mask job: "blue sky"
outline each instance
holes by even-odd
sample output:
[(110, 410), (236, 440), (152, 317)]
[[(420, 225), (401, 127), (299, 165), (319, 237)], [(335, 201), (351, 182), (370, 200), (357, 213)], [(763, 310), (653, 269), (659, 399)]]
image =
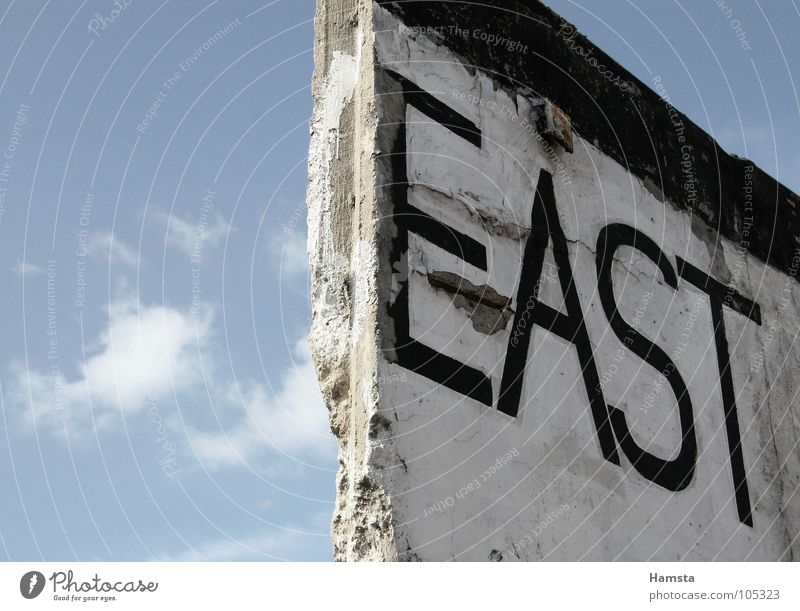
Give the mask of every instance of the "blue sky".
[[(122, 1), (116, 15), (114, 1), (0, 0), (0, 275), (2, 279), (0, 363), (0, 556), (13, 560), (329, 560), (336, 454), (305, 345), (309, 316), (305, 246), (305, 195), (314, 5), (310, 0)], [(659, 76), (673, 103), (720, 140), (726, 150), (747, 156), (794, 189), (800, 191), (800, 106), (794, 84), (798, 71), (800, 14), (795, 2), (705, 2), (553, 2), (548, 3), (646, 83)], [(739, 20), (749, 50), (730, 23)]]

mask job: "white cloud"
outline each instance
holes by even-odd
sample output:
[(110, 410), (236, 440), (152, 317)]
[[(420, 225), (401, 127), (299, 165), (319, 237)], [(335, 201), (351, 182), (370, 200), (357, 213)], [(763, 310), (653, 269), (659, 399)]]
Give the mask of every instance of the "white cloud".
[[(295, 363), (281, 374), (274, 390), (262, 382), (231, 383), (219, 380), (211, 371), (212, 353), (209, 349), (210, 321), (197, 322), (178, 310), (163, 306), (141, 307), (138, 303), (121, 301), (114, 304), (110, 311), (108, 326), (86, 350), (90, 355), (78, 369), (79, 374), (68, 376), (65, 368), (49, 366), (48, 370), (25, 369), (19, 362), (11, 368), (15, 382), (10, 389), (10, 397), (26, 416), (27, 422), (57, 435), (82, 431), (92, 425), (101, 430), (121, 426), (120, 415), (132, 416), (145, 410), (148, 398), (167, 404), (187, 390), (207, 388), (223, 427), (210, 430), (191, 425), (191, 412), (185, 430), (192, 448), (184, 448), (187, 453), (194, 452), (205, 467), (212, 470), (248, 465), (269, 455), (282, 454), (293, 459), (303, 455), (317, 458), (334, 456), (336, 447), (329, 429), (327, 410), (322, 399), (307, 343), (303, 340), (295, 346)], [(201, 382), (200, 356), (206, 364), (206, 379)]]
[(38, 275), (44, 272), (44, 268), (35, 264), (25, 261), (17, 260), (17, 262), (13, 268), (14, 273), (21, 276), (26, 275)]
[(202, 216), (194, 221), (186, 221), (175, 214), (171, 215), (163, 211), (156, 211), (156, 218), (160, 219), (167, 227), (167, 242), (181, 251), (189, 257), (201, 257), (206, 245), (216, 248), (232, 229), (221, 214), (215, 213), (212, 218)]
[(220, 431), (194, 431), (191, 435), (191, 444), (206, 467), (212, 469), (249, 463), (267, 450), (279, 451), (290, 456), (308, 452), (319, 457), (335, 453), (335, 443), (329, 429), (327, 410), (322, 399), (307, 343), (304, 339), (295, 346), (296, 361), (292, 367), (283, 373), (277, 392), (273, 393), (262, 384), (252, 384), (238, 392), (236, 386), (231, 386), (226, 393), (226, 403), (238, 409), (241, 414), (237, 423)]
[(290, 232), (280, 234), (281, 238), (274, 238), (269, 243), (269, 252), (279, 272), (283, 275), (306, 277), (308, 270), (307, 240), (305, 235), (299, 232)]
[(9, 397), (28, 424), (56, 435), (82, 436), (93, 427), (102, 431), (119, 431), (125, 421), (146, 411), (149, 398), (165, 406), (187, 404), (210, 397), (221, 425), (214, 428), (198, 423), (209, 420), (208, 415), (188, 409), (179, 431), (177, 421), (163, 422), (173, 429), (175, 442), (185, 440), (178, 449), (188, 457), (195, 455), (204, 467), (211, 470), (260, 464), (263, 459), (282, 455), (301, 462), (303, 456), (317, 459), (335, 457), (336, 445), (329, 428), (327, 410), (322, 399), (307, 343), (304, 339), (294, 347), (295, 362), (277, 376), (277, 383), (242, 381), (236, 383), (221, 379), (213, 367), (214, 357), (211, 342), (210, 320), (198, 321), (176, 309), (160, 305), (144, 307), (135, 301), (118, 300), (110, 309), (107, 327), (85, 348), (86, 360), (78, 366), (69, 366), (64, 353), (58, 359), (49, 361), (46, 369), (26, 369), (20, 362), (12, 365), (13, 383), (9, 385)]
[(183, 389), (196, 380), (199, 374), (195, 365), (197, 341), (203, 343), (208, 332), (208, 323), (195, 323), (178, 310), (162, 306), (141, 307), (129, 302), (118, 302), (111, 307), (108, 327), (87, 350), (91, 354), (79, 368), (79, 374), (69, 379), (59, 361), (51, 361), (47, 372), (26, 369), (18, 362), (11, 367), (16, 381), (11, 392), (17, 404), (27, 406), (36, 426), (49, 426), (61, 432), (65, 421), (70, 429), (84, 425), (93, 414), (97, 428), (108, 426), (112, 414), (138, 412), (144, 409), (146, 395), (156, 399), (167, 395), (174, 389)]
[(112, 312), (110, 326), (99, 339), (103, 351), (87, 360), (83, 368), (84, 377), (94, 397), (106, 403), (120, 403), (123, 407), (135, 405), (142, 401), (146, 392), (156, 396), (163, 396), (173, 387), (181, 388), (197, 377), (197, 373), (192, 352), (198, 339), (202, 340), (205, 333), (204, 325), (197, 326), (184, 314), (174, 309), (158, 306), (138, 310), (127, 306), (117, 307), (118, 311)]
[(101, 232), (93, 235), (89, 238), (86, 252), (89, 256), (100, 252), (108, 259), (109, 263), (115, 263), (127, 266), (133, 268), (137, 268), (140, 263), (140, 254), (135, 250), (124, 243), (110, 232)]

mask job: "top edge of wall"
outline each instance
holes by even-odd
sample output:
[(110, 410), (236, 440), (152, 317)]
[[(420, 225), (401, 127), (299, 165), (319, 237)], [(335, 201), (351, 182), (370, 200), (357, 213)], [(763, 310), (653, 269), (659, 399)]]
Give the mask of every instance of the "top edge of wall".
[[(726, 153), (712, 137), (582, 35), (575, 27), (537, 0), (442, 1), (422, 0), (394, 1), (376, 0), (378, 4), (401, 19), (405, 25), (425, 34), (463, 59), (465, 65), (489, 74), (506, 89), (544, 96), (561, 109), (569, 118), (576, 133), (650, 185), (672, 205), (696, 215), (710, 230), (720, 233), (771, 266), (795, 277), (800, 241), (800, 197), (746, 159)], [(492, 33), (516, 44), (490, 44), (464, 31)], [(602, 75), (596, 65), (606, 67)]]

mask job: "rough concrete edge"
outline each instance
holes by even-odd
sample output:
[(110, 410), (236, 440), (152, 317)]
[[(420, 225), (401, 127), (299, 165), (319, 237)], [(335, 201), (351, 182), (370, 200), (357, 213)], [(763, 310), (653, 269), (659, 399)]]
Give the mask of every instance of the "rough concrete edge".
[(374, 197), (375, 181), (374, 153), (377, 118), (374, 104), (372, 0), (319, 0), (315, 21), (315, 69), (312, 88), (314, 100), (309, 157), (308, 214), (308, 252), (311, 272), (312, 322), (309, 342), (324, 401), (329, 411), (330, 425), (339, 445), (339, 469), (336, 481), (337, 495), (332, 524), (333, 551), (335, 560), (397, 560), (391, 502), (374, 476), (373, 453), (381, 443), (374, 440), (378, 403), (377, 361), (378, 357), (377, 310), (375, 295), (378, 267)]

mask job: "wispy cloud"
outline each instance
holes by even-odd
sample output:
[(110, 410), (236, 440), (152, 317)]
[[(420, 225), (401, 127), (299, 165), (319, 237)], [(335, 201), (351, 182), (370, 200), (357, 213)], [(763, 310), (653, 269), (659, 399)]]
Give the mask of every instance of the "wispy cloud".
[(231, 226), (220, 213), (208, 213), (195, 220), (186, 220), (175, 214), (171, 215), (164, 211), (158, 211), (155, 215), (167, 228), (167, 243), (176, 248), (191, 258), (201, 256), (207, 245), (215, 249), (231, 230)]
[(120, 264), (132, 268), (137, 268), (140, 264), (141, 255), (137, 251), (130, 247), (110, 232), (98, 232), (97, 234), (90, 237), (88, 242), (87, 251), (87, 255), (95, 255), (99, 254), (106, 258), (109, 263)]
[(295, 231), (278, 234), (268, 242), (268, 251), (274, 266), (279, 274), (295, 277), (305, 277), (308, 272), (307, 240), (305, 234)]
[(22, 276), (27, 275), (29, 276), (38, 275), (44, 272), (44, 268), (38, 265), (25, 261), (18, 260), (11, 270), (16, 274)]
[(283, 372), (275, 393), (261, 383), (230, 385), (223, 400), (228, 411), (232, 406), (239, 415), (238, 420), (223, 430), (191, 432), (191, 442), (194, 450), (207, 468), (216, 469), (249, 463), (270, 450), (293, 456), (309, 453), (319, 457), (335, 453), (335, 444), (329, 429), (327, 411), (322, 399), (307, 343), (304, 339), (295, 346), (296, 362)]

